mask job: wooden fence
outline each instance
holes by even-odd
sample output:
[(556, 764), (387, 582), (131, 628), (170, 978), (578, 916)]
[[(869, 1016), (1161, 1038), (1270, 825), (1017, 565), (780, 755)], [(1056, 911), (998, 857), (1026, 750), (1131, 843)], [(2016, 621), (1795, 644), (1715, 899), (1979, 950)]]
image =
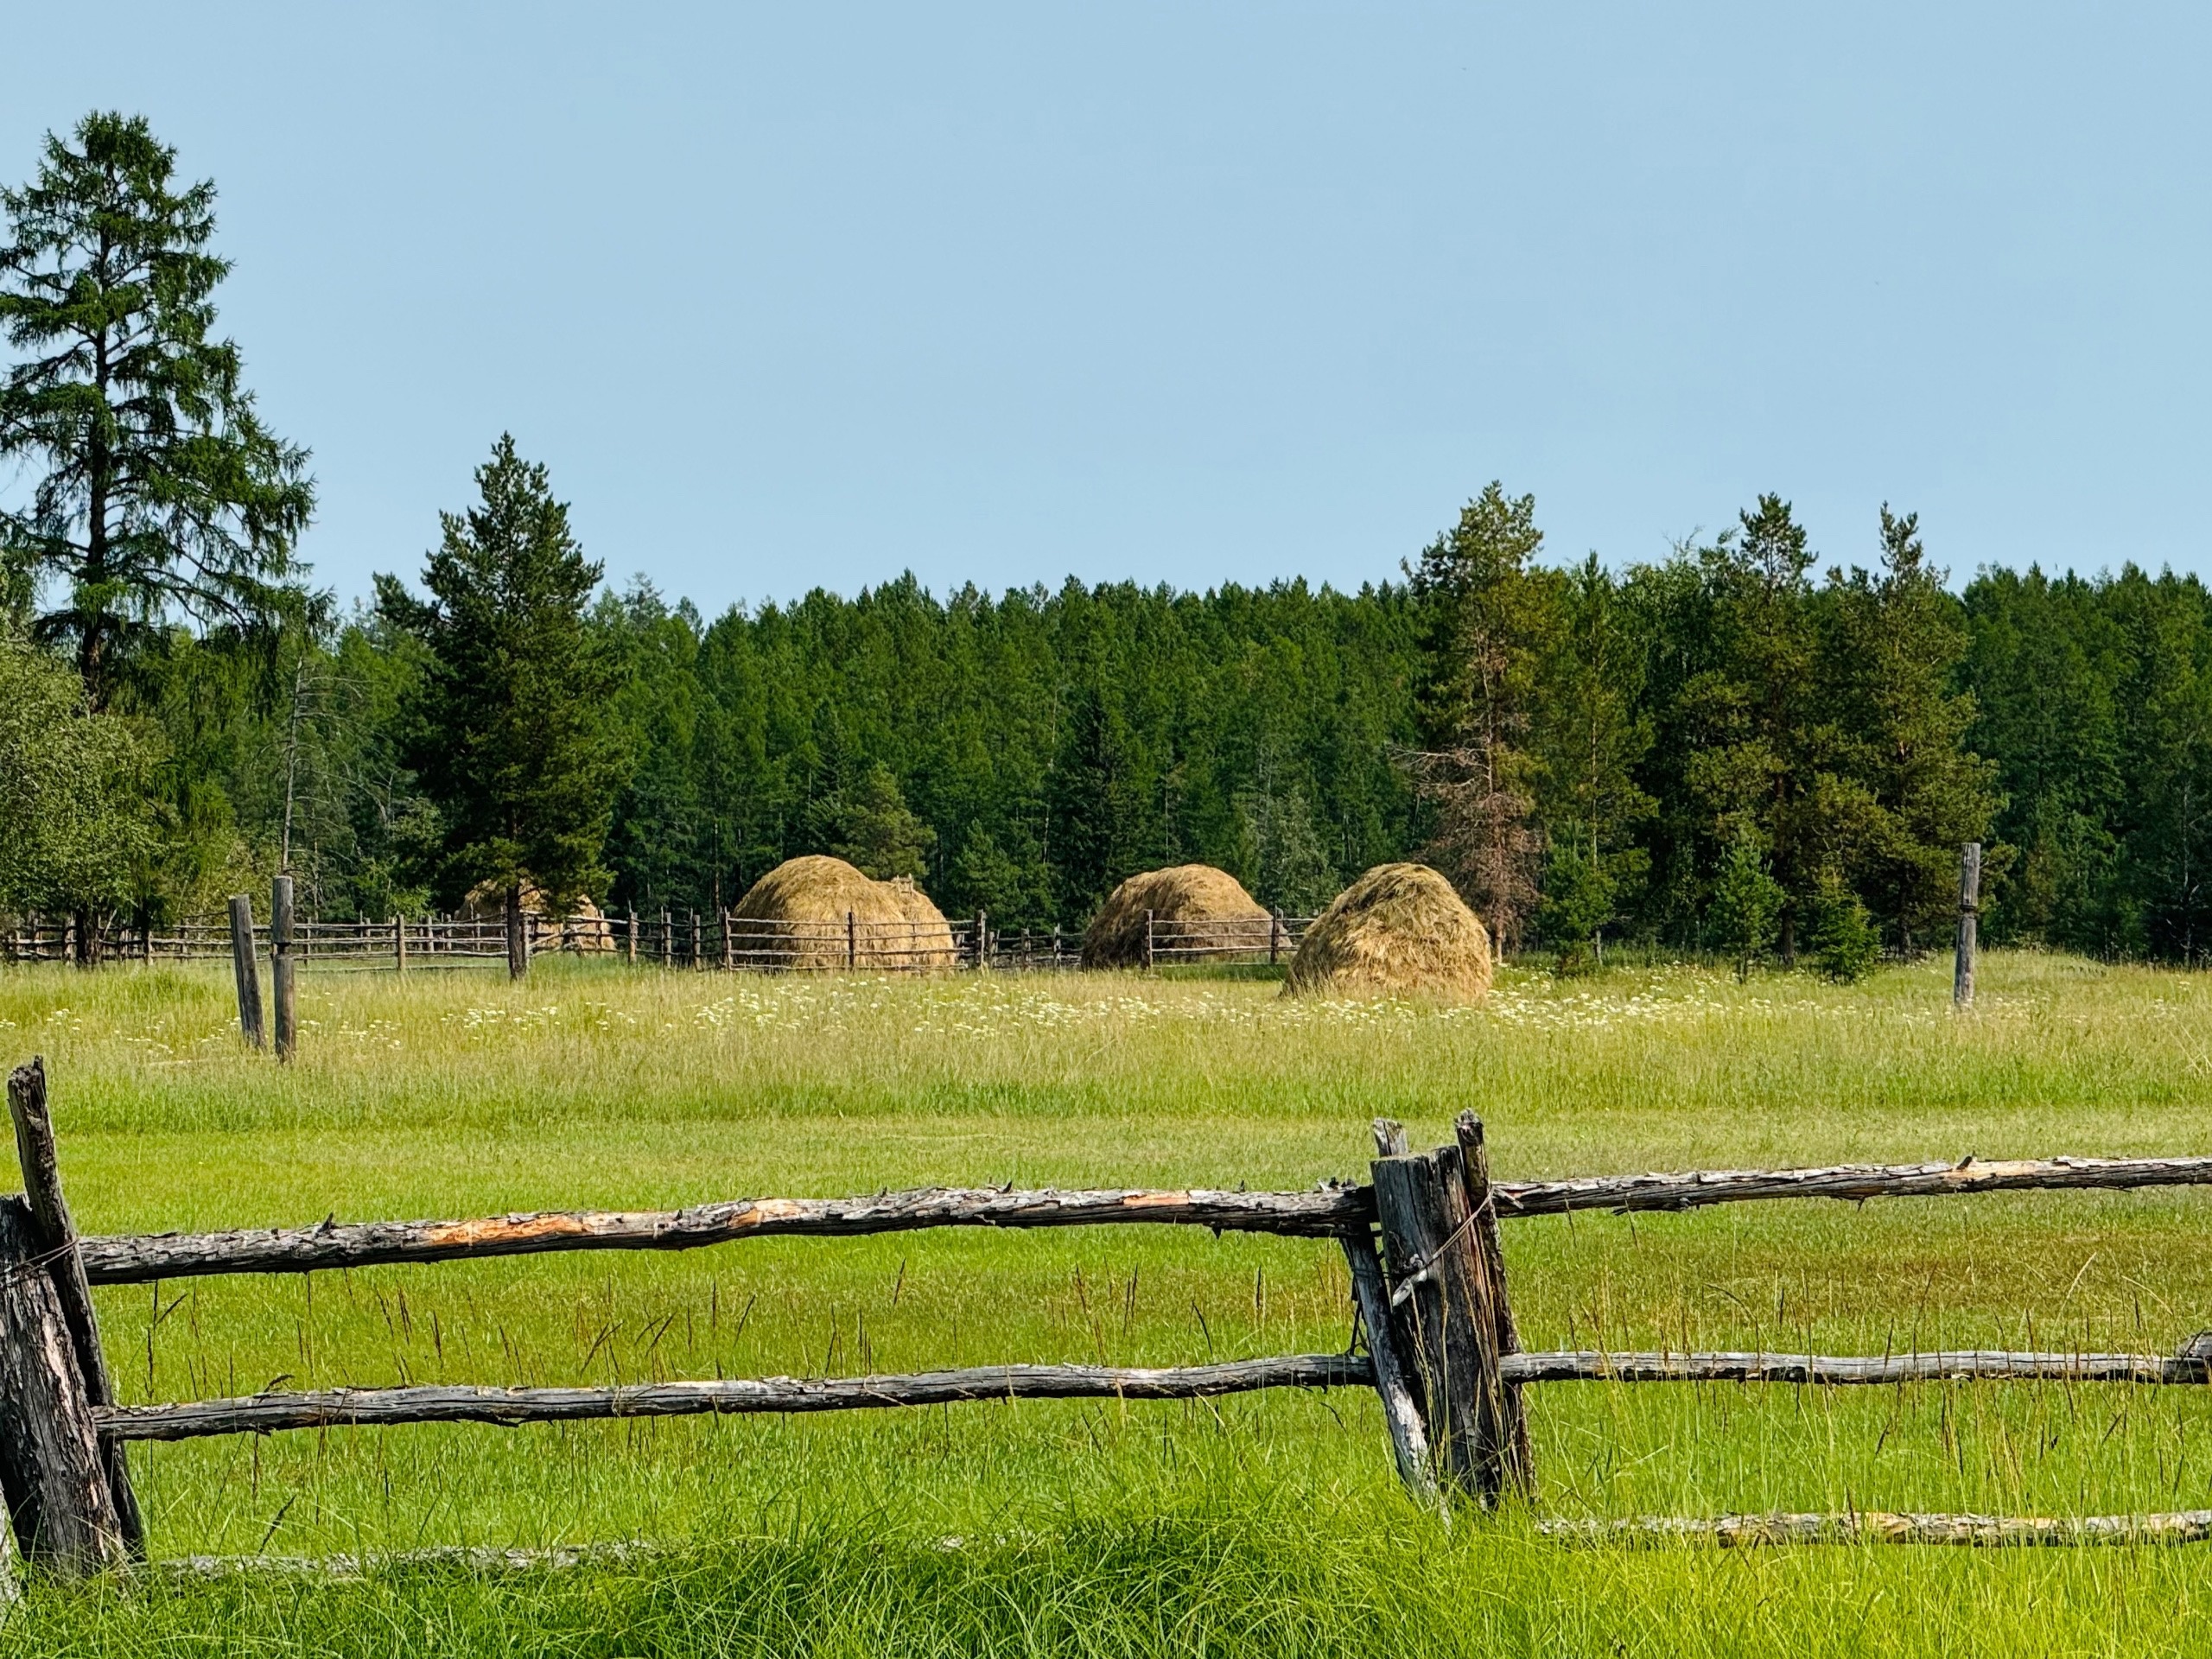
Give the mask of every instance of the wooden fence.
[[(1846, 1356), (1758, 1352), (1524, 1351), (1511, 1310), (1500, 1222), (1580, 1211), (1669, 1211), (1724, 1203), (2212, 1185), (2212, 1158), (2088, 1158), (1605, 1176), (1529, 1183), (1491, 1179), (1480, 1120), (1462, 1113), (1452, 1144), (1415, 1154), (1398, 1124), (1378, 1119), (1369, 1181), (1300, 1191), (929, 1189), (849, 1198), (750, 1198), (666, 1211), (555, 1211), (464, 1220), (345, 1224), (197, 1235), (79, 1236), (62, 1192), (41, 1061), (12, 1073), (8, 1094), (26, 1192), (0, 1200), (0, 1484), (23, 1557), (63, 1576), (120, 1566), (144, 1553), (144, 1531), (126, 1463), (129, 1442), (283, 1430), (462, 1421), (498, 1425), (707, 1413), (797, 1413), (1020, 1399), (1185, 1400), (1282, 1387), (1373, 1389), (1400, 1477), (1420, 1502), (1437, 1506), (1534, 1497), (1535, 1475), (1522, 1397), (1529, 1386), (1571, 1382), (1868, 1385), (1992, 1379), (2198, 1385), (2212, 1382), (2212, 1353), (2192, 1343), (2177, 1355), (1974, 1351)], [(1348, 1260), (1356, 1333), (1351, 1349), (1162, 1368), (1015, 1363), (896, 1375), (719, 1379), (577, 1388), (428, 1386), (329, 1389), (130, 1406), (116, 1402), (89, 1287), (212, 1274), (284, 1273), (591, 1249), (689, 1249), (769, 1236), (834, 1238), (940, 1227), (1050, 1228), (1103, 1224), (1178, 1225), (1334, 1241)], [(2093, 1542), (2212, 1537), (2212, 1516), (2190, 1514), (2062, 1521), (1961, 1516), (1803, 1516), (1547, 1523), (1548, 1531), (1602, 1538), (1707, 1536), (1726, 1542), (1884, 1539), (1953, 1542)]]
[[(868, 922), (851, 913), (830, 922), (760, 920), (714, 912), (665, 912), (524, 918), (529, 951), (613, 956), (633, 964), (687, 969), (905, 972), (987, 968), (1011, 971), (1071, 969), (1081, 966), (1081, 933), (1063, 930), (999, 930), (982, 914), (944, 922)], [(506, 961), (505, 920), (457, 913), (378, 920), (294, 920), (291, 961), (313, 969), (449, 967)], [(228, 918), (180, 922), (151, 930), (115, 921), (99, 928), (83, 950), (74, 921), (31, 915), (0, 931), (0, 962), (173, 963), (231, 957), (234, 931)], [(1147, 918), (1144, 961), (1147, 966), (1193, 963), (1278, 963), (1287, 960), (1313, 918), (1274, 916), (1211, 922)]]

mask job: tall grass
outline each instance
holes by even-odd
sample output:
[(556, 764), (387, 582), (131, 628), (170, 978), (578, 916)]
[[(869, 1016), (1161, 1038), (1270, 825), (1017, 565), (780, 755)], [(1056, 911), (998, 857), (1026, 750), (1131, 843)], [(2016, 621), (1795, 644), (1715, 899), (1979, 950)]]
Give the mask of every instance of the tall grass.
[[(1369, 1117), (1398, 1116), (1430, 1140), (1472, 1105), (1508, 1177), (1703, 1165), (2086, 1152), (2211, 1152), (2212, 981), (2044, 957), (1997, 955), (1971, 1014), (1953, 1014), (1942, 965), (1892, 971), (1854, 988), (1661, 965), (1563, 982), (1515, 972), (1482, 1011), (1283, 1002), (1268, 984), (1160, 976), (775, 980), (546, 962), (524, 988), (469, 971), (305, 976), (302, 1058), (288, 1069), (238, 1052), (219, 969), (0, 973), (0, 1036), (48, 1059), (71, 1198), (87, 1230), (148, 1230), (861, 1191), (925, 1183), (1301, 1185), (1364, 1168)], [(1440, 1528), (1397, 1494), (1372, 1401), (1345, 1391), (1167, 1406), (1000, 1405), (836, 1417), (340, 1432), (134, 1449), (156, 1554), (393, 1552), (430, 1544), (659, 1540), (672, 1556), (500, 1582), (393, 1569), (357, 1585), (245, 1584), (42, 1594), (0, 1637), (28, 1650), (681, 1653), (2117, 1651), (2204, 1638), (2204, 1555), (2183, 1549), (2006, 1554), (1833, 1548), (1765, 1555), (1569, 1548), (1535, 1538), (1517, 1516)], [(102, 1321), (126, 1400), (425, 1380), (546, 1382), (904, 1369), (1016, 1359), (1161, 1363), (1342, 1346), (1350, 1326), (1342, 1257), (1327, 1243), (1126, 1229), (748, 1243), (675, 1255), (582, 1255), (100, 1292)], [(1530, 1345), (1759, 1346), (1859, 1351), (1969, 1344), (2168, 1350), (2212, 1319), (2205, 1197), (2175, 1192), (1745, 1206), (1671, 1217), (1518, 1221), (1505, 1234), (1516, 1306)], [(1596, 1516), (1852, 1507), (2072, 1514), (2206, 1504), (2208, 1404), (2197, 1390), (1986, 1384), (1863, 1390), (1581, 1384), (1530, 1394), (1545, 1512)]]

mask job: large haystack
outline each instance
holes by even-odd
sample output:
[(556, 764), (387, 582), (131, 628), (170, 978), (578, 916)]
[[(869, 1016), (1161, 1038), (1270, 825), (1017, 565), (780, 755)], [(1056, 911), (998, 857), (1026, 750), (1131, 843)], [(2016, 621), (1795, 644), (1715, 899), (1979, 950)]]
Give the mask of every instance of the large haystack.
[[(909, 879), (877, 882), (847, 861), (826, 855), (808, 855), (787, 861), (760, 879), (732, 911), (739, 960), (755, 965), (816, 969), (843, 967), (851, 965), (874, 969), (951, 966), (955, 959), (952, 936), (942, 913)], [(747, 930), (746, 922), (767, 925)]]
[(1204, 864), (1188, 864), (1135, 875), (1118, 886), (1088, 925), (1082, 950), (1082, 965), (1087, 969), (1146, 966), (1147, 912), (1156, 924), (1155, 942), (1173, 950), (1173, 960), (1191, 960), (1266, 949), (1268, 912), (1226, 872)]
[(1493, 970), (1489, 938), (1482, 924), (1442, 875), (1424, 865), (1391, 862), (1370, 869), (1340, 895), (1306, 933), (1290, 964), (1284, 992), (1358, 997), (1412, 994), (1461, 1001), (1479, 1001), (1491, 987)]

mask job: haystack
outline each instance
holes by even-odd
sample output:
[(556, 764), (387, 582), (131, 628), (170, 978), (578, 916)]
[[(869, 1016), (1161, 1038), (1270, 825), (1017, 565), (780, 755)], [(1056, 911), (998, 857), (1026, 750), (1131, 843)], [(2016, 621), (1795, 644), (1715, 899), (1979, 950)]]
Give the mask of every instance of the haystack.
[(1284, 994), (1309, 993), (1351, 997), (1413, 995), (1465, 1001), (1481, 1001), (1491, 985), (1493, 968), (1487, 931), (1445, 878), (1432, 868), (1414, 863), (1389, 863), (1368, 870), (1338, 897), (1306, 932), (1290, 964)]
[(1188, 864), (1135, 875), (1119, 884), (1091, 920), (1085, 932), (1081, 960), (1084, 969), (1145, 966), (1147, 912), (1155, 922), (1178, 924), (1166, 932), (1179, 961), (1248, 951), (1266, 945), (1264, 925), (1268, 914), (1229, 873), (1204, 864)]
[[(534, 885), (524, 884), (520, 893), (521, 906), (533, 951), (556, 949), (589, 953), (613, 952), (615, 948), (611, 925), (589, 895), (579, 894), (563, 918), (550, 914), (544, 893)], [(504, 922), (504, 888), (486, 881), (471, 890), (463, 901), (461, 914), (473, 920)]]
[[(825, 855), (807, 855), (787, 861), (763, 876), (748, 890), (732, 912), (741, 950), (773, 953), (752, 957), (756, 963), (804, 969), (842, 968), (848, 964), (849, 917), (851, 965), (878, 969), (950, 966), (956, 961), (951, 931), (943, 915), (910, 879), (876, 881), (844, 860)], [(748, 937), (744, 922), (775, 924)]]

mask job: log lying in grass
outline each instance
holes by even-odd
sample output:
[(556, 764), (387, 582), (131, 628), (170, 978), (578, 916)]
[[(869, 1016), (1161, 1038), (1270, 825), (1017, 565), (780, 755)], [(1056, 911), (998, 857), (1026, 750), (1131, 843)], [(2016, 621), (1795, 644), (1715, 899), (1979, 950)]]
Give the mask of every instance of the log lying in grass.
[(155, 1406), (103, 1408), (96, 1414), (101, 1433), (122, 1440), (178, 1440), (245, 1432), (454, 1421), (509, 1426), (536, 1422), (718, 1413), (779, 1414), (1021, 1399), (1187, 1400), (1274, 1388), (1372, 1387), (1373, 1368), (1364, 1355), (1324, 1354), (1278, 1357), (1182, 1368), (1151, 1369), (1079, 1366), (993, 1366), (916, 1374), (815, 1379), (772, 1378), (677, 1382), (609, 1388), (488, 1388), (429, 1386), (280, 1394)]
[(2212, 1510), (2202, 1510), (2068, 1518), (2015, 1517), (1972, 1514), (1861, 1512), (1840, 1514), (1788, 1513), (1695, 1517), (1646, 1517), (1617, 1520), (1554, 1520), (1540, 1523), (1538, 1532), (1550, 1538), (1601, 1544), (1711, 1543), (1723, 1548), (1794, 1544), (1885, 1543), (1987, 1547), (2042, 1547), (2194, 1543), (2212, 1540)]
[(1851, 1165), (1779, 1170), (1725, 1170), (1580, 1178), (1549, 1182), (1496, 1182), (1491, 1190), (1502, 1218), (1593, 1211), (1679, 1211), (1725, 1203), (1809, 1198), (1846, 1200), (2042, 1189), (2134, 1189), (2158, 1186), (2212, 1185), (2212, 1158), (2099, 1159), (2074, 1157), (1983, 1162), (1970, 1158), (1958, 1164), (1937, 1162), (1891, 1166)]
[(1323, 1237), (1366, 1227), (1373, 1217), (1371, 1193), (1364, 1187), (1326, 1186), (1302, 1192), (1116, 1189), (1095, 1191), (926, 1189), (850, 1198), (735, 1200), (669, 1211), (549, 1211), (468, 1220), (338, 1224), (305, 1229), (92, 1237), (80, 1241), (86, 1273), (95, 1285), (218, 1274), (295, 1272), (591, 1249), (683, 1249), (754, 1237), (859, 1236), (947, 1226), (1021, 1228), (1139, 1223)]
[(1970, 1380), (2043, 1380), (2200, 1385), (2212, 1380), (2212, 1361), (2198, 1357), (2120, 1354), (1976, 1351), (1857, 1357), (1748, 1352), (1608, 1352), (1586, 1351), (1522, 1352), (1502, 1360), (1504, 1380), (1516, 1383), (1598, 1381), (1631, 1382), (1734, 1382), (1850, 1386)]

